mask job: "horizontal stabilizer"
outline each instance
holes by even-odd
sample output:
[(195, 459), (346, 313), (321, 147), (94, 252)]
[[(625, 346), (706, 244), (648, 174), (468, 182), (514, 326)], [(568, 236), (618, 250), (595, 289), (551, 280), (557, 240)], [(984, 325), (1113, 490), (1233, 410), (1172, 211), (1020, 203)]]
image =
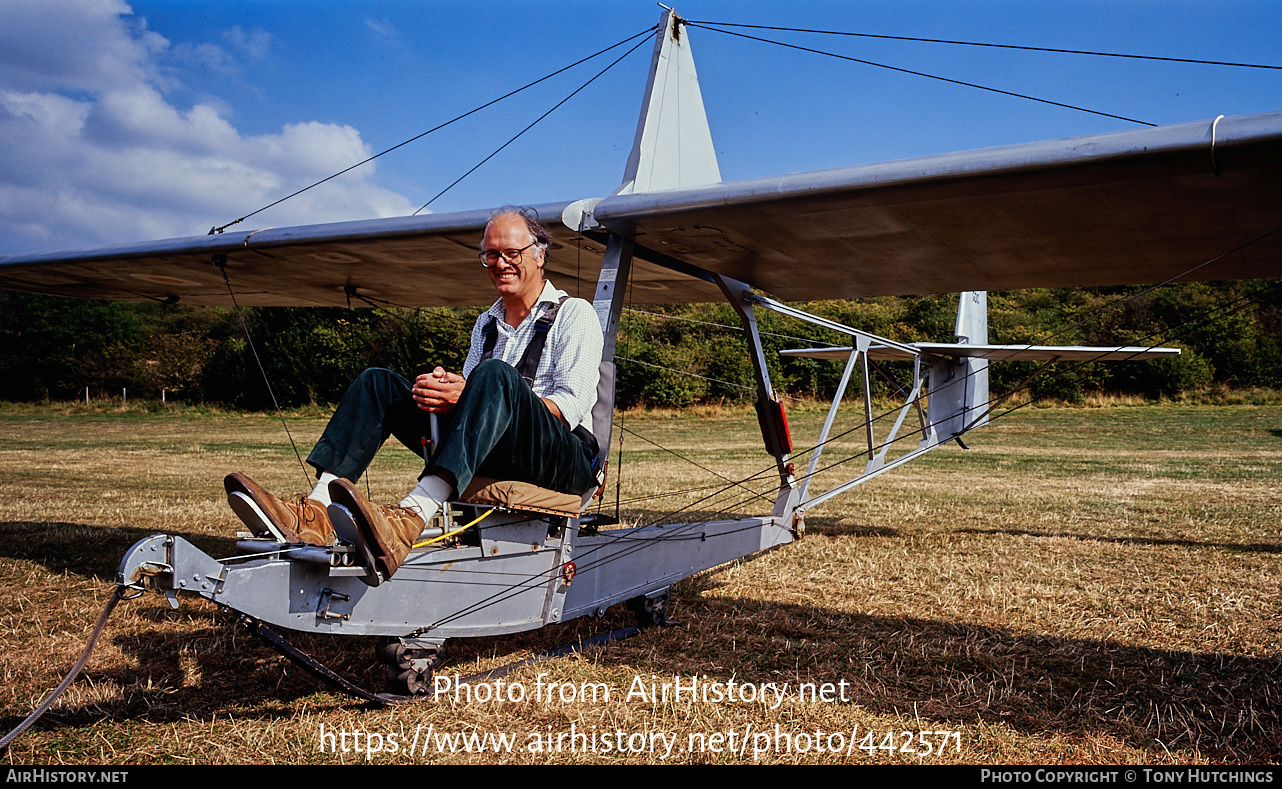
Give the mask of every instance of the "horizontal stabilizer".
[[(1082, 346), (996, 345), (979, 345), (948, 343), (914, 343), (909, 346), (918, 349), (924, 354), (936, 356), (982, 358), (991, 361), (1130, 361), (1150, 359), (1180, 354), (1178, 348), (1125, 346), (1098, 347)], [(780, 350), (781, 355), (827, 360), (846, 361), (850, 356), (852, 347), (839, 347)], [(897, 348), (873, 345), (869, 348), (868, 355), (873, 360), (913, 360), (913, 355)]]

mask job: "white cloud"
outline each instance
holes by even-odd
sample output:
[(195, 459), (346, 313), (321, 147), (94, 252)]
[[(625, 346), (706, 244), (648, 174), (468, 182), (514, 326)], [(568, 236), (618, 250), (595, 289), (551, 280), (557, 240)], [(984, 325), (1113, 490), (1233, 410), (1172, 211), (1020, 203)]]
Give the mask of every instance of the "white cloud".
[(233, 48), (252, 60), (260, 60), (266, 57), (270, 53), (271, 45), (271, 37), (268, 32), (258, 28), (246, 30), (237, 25), (223, 33), (223, 38), (231, 44)]
[(377, 20), (366, 18), (365, 23), (368, 29), (375, 34), (375, 36), (386, 41), (394, 41), (399, 40), (400, 36), (396, 28), (389, 22), (382, 20)]
[(121, 16), (129, 13), (129, 7), (119, 0), (6, 0), (0, 32), (0, 86), (10, 89), (84, 91), (95, 91), (134, 84), (155, 78), (153, 57), (169, 47), (164, 37), (147, 31), (142, 21), (125, 21)]
[[(159, 60), (232, 70), (242, 61), (268, 57), (272, 38), (266, 31), (233, 27), (222, 35), (227, 45), (175, 45), (150, 30), (119, 0), (7, 0), (0, 32), (0, 253), (52, 250), (202, 233), (371, 155), (356, 128), (305, 120), (287, 125), (277, 134), (242, 135), (217, 107), (202, 103), (188, 108), (177, 107), (166, 98), (167, 83), (159, 75)], [(409, 213), (414, 207), (403, 196), (373, 185), (371, 164), (272, 209), (263, 219), (277, 226)]]

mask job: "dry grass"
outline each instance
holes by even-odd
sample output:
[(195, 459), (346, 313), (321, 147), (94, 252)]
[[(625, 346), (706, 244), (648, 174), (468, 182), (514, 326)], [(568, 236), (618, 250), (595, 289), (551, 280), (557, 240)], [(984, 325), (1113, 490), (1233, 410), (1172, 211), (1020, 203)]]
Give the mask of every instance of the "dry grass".
[[(1121, 408), (1025, 409), (975, 435), (971, 452), (947, 448), (815, 510), (803, 541), (690, 580), (677, 587), (674, 615), (683, 623), (573, 657), (520, 669), (507, 677), (532, 692), (540, 672), (564, 683), (606, 683), (611, 701), (489, 703), (441, 701), (375, 711), (323, 690), (209, 604), (187, 598), (176, 612), (155, 595), (120, 604), (82, 678), (5, 756), (16, 763), (356, 763), (366, 755), (322, 749), (324, 731), (396, 735), (400, 753), (373, 755), (381, 763), (660, 762), (664, 749), (603, 753), (605, 734), (676, 736), (669, 762), (748, 763), (769, 736), (762, 762), (1227, 763), (1277, 762), (1282, 756), (1278, 651), (1282, 589), (1277, 482), (1282, 466), (1282, 409), (1276, 406)], [(53, 413), (47, 409), (0, 409), (0, 534), (2, 727), (7, 731), (32, 709), (78, 656), (108, 595), (118, 560), (131, 543), (154, 530), (180, 533), (215, 555), (226, 555), (237, 525), (222, 501), (220, 476), (237, 468), (284, 492), (306, 483), (278, 423), (266, 417), (209, 414)], [(655, 499), (654, 495), (722, 481), (646, 443), (649, 438), (728, 478), (739, 480), (767, 467), (749, 411), (726, 408), (689, 415), (625, 413), (623, 518), (646, 521), (769, 508), (739, 488), (718, 498), (701, 491)], [(669, 683), (675, 675), (725, 683), (845, 683), (846, 702), (785, 700), (776, 710), (752, 703), (624, 700), (633, 679)], [(603, 620), (582, 620), (526, 635), (452, 643), (448, 671), (468, 675), (629, 621), (614, 609)], [(431, 732), (511, 733), (526, 747), (532, 734), (563, 735), (560, 753), (404, 753), (410, 740)], [(297, 642), (354, 679), (379, 688), (369, 639), (296, 638)], [(958, 731), (944, 754), (927, 756), (886, 748), (819, 753), (836, 736), (887, 747), (886, 732)], [(388, 449), (371, 475), (374, 497), (398, 498), (415, 468), (412, 455)], [(745, 753), (689, 751), (690, 737), (752, 731)], [(817, 434), (822, 408), (792, 409), (798, 445)], [(304, 452), (324, 425), (319, 416), (300, 416), (289, 424)], [(597, 752), (569, 751), (571, 731), (597, 736)], [(827, 471), (821, 485), (857, 463)], [(857, 452), (861, 433), (844, 447)]]

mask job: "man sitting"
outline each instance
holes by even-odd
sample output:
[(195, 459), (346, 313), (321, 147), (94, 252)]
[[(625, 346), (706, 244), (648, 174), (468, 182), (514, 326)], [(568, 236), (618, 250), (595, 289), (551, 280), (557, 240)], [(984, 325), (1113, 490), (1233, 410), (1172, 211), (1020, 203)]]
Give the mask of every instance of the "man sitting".
[[(596, 484), (592, 464), (598, 448), (591, 434), (603, 343), (600, 323), (590, 304), (554, 288), (544, 277), (551, 232), (526, 209), (504, 209), (493, 215), (485, 228), (480, 256), (499, 297), (473, 328), (469, 353), (461, 375), (437, 367), (413, 381), (384, 369), (368, 369), (350, 386), (307, 461), (318, 470), (318, 483), (310, 494), (286, 501), (273, 496), (241, 473), (230, 474), (224, 482), (233, 511), (257, 534), (271, 534), (288, 542), (331, 543), (334, 533), (331, 514), (357, 530), (383, 578), (392, 577), (426, 524), (445, 502), (462, 493), (477, 476), (526, 482), (563, 493), (583, 494)], [(430, 414), (439, 415), (444, 424), (439, 444), (416, 485), (397, 506), (369, 503), (354, 485), (390, 434), (417, 453), (430, 430)], [(523, 379), (517, 368), (535, 369), (532, 380)], [(549, 312), (555, 317), (550, 327), (538, 324)], [(540, 331), (547, 332), (543, 344), (531, 341)], [(541, 346), (536, 359), (523, 359)]]

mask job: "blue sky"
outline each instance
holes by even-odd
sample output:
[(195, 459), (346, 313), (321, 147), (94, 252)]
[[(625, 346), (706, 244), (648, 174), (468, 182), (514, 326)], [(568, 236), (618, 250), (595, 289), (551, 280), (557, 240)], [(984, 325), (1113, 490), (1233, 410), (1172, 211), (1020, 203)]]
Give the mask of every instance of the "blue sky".
[[(0, 32), (0, 253), (43, 251), (201, 233), (656, 23), (661, 10), (651, 2), (255, 1), (209, 3), (190, 0), (6, 0)], [(1131, 128), (1136, 125), (693, 28), (689, 32), (723, 176), (726, 180)], [(1127, 2), (773, 2), (694, 0), (675, 9), (689, 19), (1262, 63), (1282, 65), (1282, 2)], [(1282, 109), (1282, 72), (748, 30), (752, 34), (1161, 124)], [(617, 186), (633, 135), (652, 44), (648, 42), (431, 206), (446, 211), (604, 195)], [(609, 62), (600, 58), (254, 218), (246, 228), (404, 214), (417, 208)]]

